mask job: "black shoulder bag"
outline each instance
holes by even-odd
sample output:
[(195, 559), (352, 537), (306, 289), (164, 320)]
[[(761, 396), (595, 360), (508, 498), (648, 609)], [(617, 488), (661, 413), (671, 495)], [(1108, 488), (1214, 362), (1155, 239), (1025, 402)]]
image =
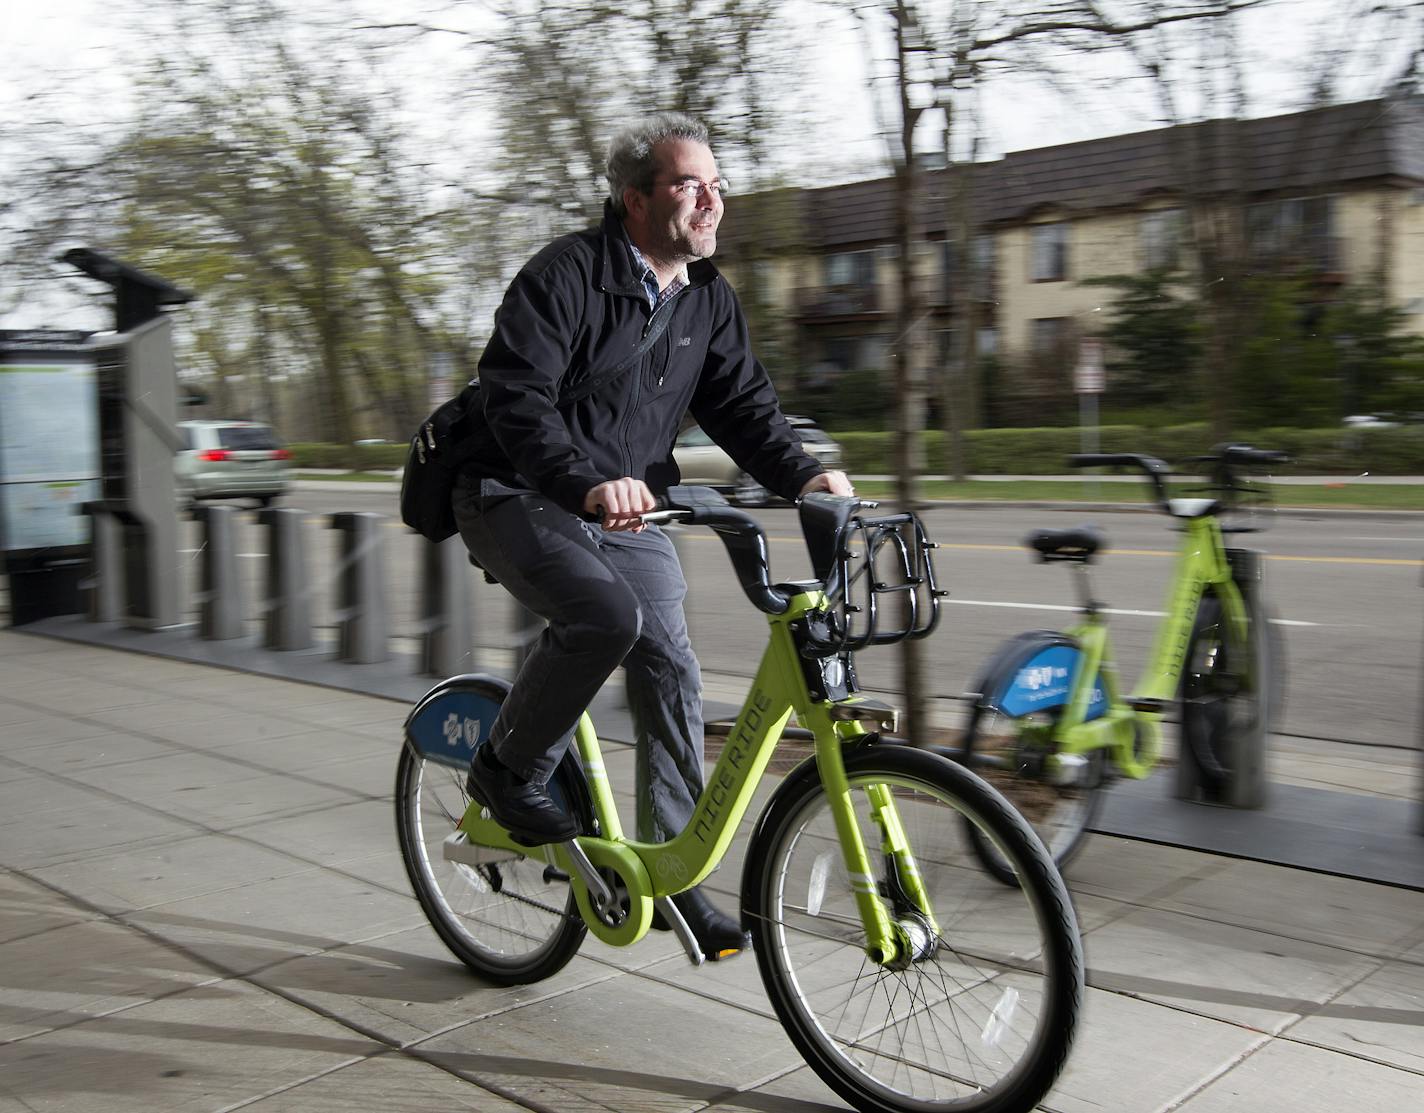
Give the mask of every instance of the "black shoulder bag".
[[(403, 523), (433, 542), (441, 542), (457, 532), (452, 503), (455, 480), (461, 467), (471, 458), (480, 426), (481, 403), (478, 380), (472, 380), (454, 397), (436, 408), (422, 423), (412, 439), (402, 478), (399, 506)], [(671, 315), (669, 302), (667, 312), (655, 313), (644, 336), (633, 353), (612, 369), (595, 375), (559, 394), (558, 405), (563, 406), (587, 397), (631, 368), (661, 336)]]

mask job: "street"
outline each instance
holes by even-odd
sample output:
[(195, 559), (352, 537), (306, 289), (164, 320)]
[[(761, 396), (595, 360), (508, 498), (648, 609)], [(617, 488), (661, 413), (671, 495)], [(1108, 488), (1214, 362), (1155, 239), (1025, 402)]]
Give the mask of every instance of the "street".
[[(1284, 636), (1288, 669), (1285, 714), (1277, 733), (1372, 746), (1416, 747), (1420, 730), (1421, 640), (1424, 636), (1424, 520), (1296, 512), (1277, 516), (1265, 532), (1237, 535), (1235, 543), (1265, 551), (1265, 593)], [(1093, 565), (1094, 594), (1109, 607), (1119, 667), (1128, 684), (1138, 676), (1161, 611), (1177, 538), (1171, 521), (1161, 514), (1128, 511), (1048, 510), (1002, 506), (933, 509), (924, 516), (930, 535), (942, 544), (936, 558), (941, 584), (951, 592), (939, 630), (924, 644), (932, 697), (950, 701), (970, 688), (980, 664), (1004, 638), (1026, 629), (1063, 627), (1074, 620), (1075, 589), (1067, 568), (1036, 563), (1019, 543), (1029, 529), (1093, 522), (1108, 536), (1108, 548)], [(323, 516), (338, 511), (371, 511), (391, 517), (383, 536), (393, 637), (415, 639), (418, 632), (419, 539), (397, 522), (394, 492), (305, 483), (283, 504), (310, 510), (307, 562), (316, 625), (333, 624), (340, 562), (339, 537)], [(689, 621), (711, 692), (718, 679), (750, 676), (765, 640), (760, 617), (741, 596), (721, 544), (709, 531), (685, 527), (678, 536), (690, 586)], [(794, 509), (778, 508), (755, 512), (767, 530), (775, 580), (805, 578), (810, 570)], [(484, 584), (475, 576), (476, 643), (495, 654), (514, 645), (510, 609), (503, 590)], [(259, 614), (265, 544), (251, 512), (242, 512), (237, 533), (250, 615)], [(893, 693), (897, 649), (866, 651), (857, 660), (863, 686)], [(187, 520), (185, 605), (195, 617), (200, 530)]]

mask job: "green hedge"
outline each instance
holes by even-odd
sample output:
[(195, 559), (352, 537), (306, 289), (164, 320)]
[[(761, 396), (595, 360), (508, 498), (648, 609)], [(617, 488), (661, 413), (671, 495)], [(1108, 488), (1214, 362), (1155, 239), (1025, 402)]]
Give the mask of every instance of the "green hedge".
[(309, 469), (334, 469), (360, 471), (379, 471), (392, 470), (403, 466), (408, 448), (407, 443), (380, 445), (343, 445), (319, 443), (296, 443), (287, 446), (292, 454), (294, 467)]
[[(1293, 462), (1279, 470), (1284, 474), (1318, 475), (1371, 473), (1401, 475), (1424, 475), (1424, 424), (1387, 429), (1307, 429), (1277, 428), (1237, 434), (1233, 440), (1288, 452)], [(968, 474), (1065, 474), (1067, 456), (1082, 450), (1082, 437), (1077, 427), (983, 429), (968, 432)], [(1205, 422), (1158, 428), (1125, 425), (1101, 426), (1096, 433), (1100, 452), (1145, 452), (1173, 462), (1207, 451), (1213, 442)], [(311, 443), (289, 445), (296, 468), (386, 471), (403, 466), (407, 444), (349, 446)], [(887, 474), (894, 471), (892, 447), (896, 435), (884, 432), (846, 431), (833, 434), (844, 448), (846, 469), (853, 474)], [(948, 474), (948, 438), (941, 430), (924, 433), (928, 474)]]
[[(1283, 474), (1319, 475), (1368, 473), (1424, 476), (1424, 424), (1390, 429), (1270, 429), (1236, 434), (1233, 441), (1288, 452), (1292, 463), (1277, 469)], [(977, 429), (966, 434), (968, 474), (1010, 474), (1047, 475), (1067, 473), (1067, 457), (1082, 450), (1083, 442), (1079, 428), (1027, 428)], [(1144, 452), (1173, 462), (1208, 451), (1214, 442), (1205, 422), (1169, 427), (1105, 426), (1096, 430), (1099, 452)], [(844, 449), (847, 470), (854, 474), (888, 474), (894, 471), (893, 451), (894, 433), (849, 431), (833, 434)], [(927, 474), (948, 474), (948, 438), (941, 430), (923, 433)]]

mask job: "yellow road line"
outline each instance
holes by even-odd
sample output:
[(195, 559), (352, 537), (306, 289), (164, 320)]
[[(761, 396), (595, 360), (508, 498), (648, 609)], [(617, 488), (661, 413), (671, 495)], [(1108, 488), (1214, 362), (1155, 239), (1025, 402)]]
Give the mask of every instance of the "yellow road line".
[[(1424, 560), (1408, 558), (1380, 558), (1265, 554), (1265, 560), (1280, 561), (1415, 567), (1424, 566)], [(939, 542), (938, 547), (943, 550), (954, 550), (1000, 552), (1019, 552), (1029, 555), (1029, 550), (1019, 545)], [(1119, 555), (1170, 558), (1179, 554), (1174, 550), (1149, 550), (1112, 548), (1102, 551), (1107, 556)], [(790, 543), (802, 544), (799, 538), (777, 537), (772, 540)], [(704, 540), (716, 540), (709, 537)]]
[[(1265, 554), (1265, 559), (1271, 561), (1368, 565), (1382, 566), (1424, 567), (1424, 560), (1407, 558), (1380, 558)], [(944, 550), (999, 552), (1016, 552), (1030, 555), (1023, 545), (940, 542), (937, 547)], [(1153, 550), (1112, 548), (1103, 551), (1105, 555), (1137, 556), (1162, 558), (1177, 556), (1176, 550)], [(702, 542), (718, 542), (717, 538), (698, 530), (687, 534), (684, 539)], [(770, 536), (769, 540), (776, 543), (793, 544), (804, 547), (802, 538), (786, 536)], [(308, 523), (320, 523), (326, 521), (327, 515), (307, 517)], [(397, 520), (385, 523), (389, 528), (405, 530), (405, 526)]]
[[(1378, 558), (1265, 554), (1265, 559), (1271, 561), (1283, 561), (1417, 567), (1424, 566), (1424, 560), (1407, 558)], [(1027, 554), (1028, 550), (1023, 546), (941, 542), (939, 548), (944, 549), (956, 549), (1003, 552), (1010, 551), (1021, 551)], [(1174, 550), (1149, 550), (1110, 548), (1103, 551), (1104, 555), (1117, 555), (1159, 557), (1173, 557), (1179, 554)]]

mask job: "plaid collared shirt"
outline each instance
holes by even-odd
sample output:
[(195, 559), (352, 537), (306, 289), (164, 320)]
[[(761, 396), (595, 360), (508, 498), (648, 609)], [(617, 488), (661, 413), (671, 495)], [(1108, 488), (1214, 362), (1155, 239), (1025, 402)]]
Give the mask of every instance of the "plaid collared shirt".
[(629, 247), (635, 270), (639, 272), (642, 283), (648, 295), (651, 307), (654, 311), (664, 302), (686, 285), (686, 268), (664, 288), (659, 291), (658, 280), (655, 272), (642, 255), (638, 248), (630, 242)]

